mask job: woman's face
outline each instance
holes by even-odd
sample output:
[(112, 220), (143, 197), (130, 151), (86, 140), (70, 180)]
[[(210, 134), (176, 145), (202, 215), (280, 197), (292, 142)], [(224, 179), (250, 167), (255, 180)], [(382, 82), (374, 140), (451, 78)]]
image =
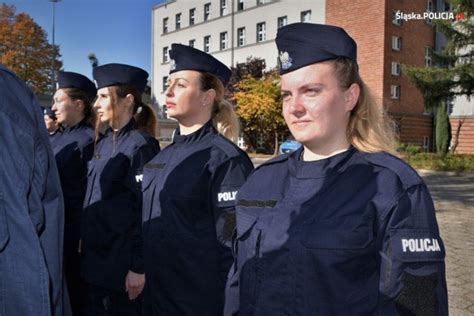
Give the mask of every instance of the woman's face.
[[(97, 92), (97, 98), (94, 107), (96, 109), (97, 115), (99, 119), (102, 123), (107, 122), (111, 124), (113, 120), (119, 122), (123, 121), (125, 117), (130, 115), (130, 110), (129, 106), (126, 106), (126, 98), (119, 98), (113, 89), (109, 87), (102, 87)], [(116, 102), (113, 105), (113, 99)]]
[(57, 118), (58, 123), (68, 126), (70, 126), (76, 122), (80, 117), (83, 113), (83, 103), (79, 100), (72, 100), (68, 95), (63, 89), (60, 89), (55, 92), (53, 99), (54, 101), (52, 108)]
[(346, 133), (350, 112), (356, 104), (358, 96), (358, 86), (354, 85), (342, 92), (334, 72), (333, 62), (322, 62), (306, 66), (281, 76), (281, 92), (283, 104), (283, 116), (294, 138), (308, 148), (327, 148), (339, 144), (347, 143)]
[(200, 72), (189, 70), (183, 70), (171, 74), (169, 78), (169, 85), (165, 92), (168, 117), (169, 116), (180, 121), (196, 117), (201, 116), (205, 110), (204, 108), (209, 108), (212, 106), (209, 94), (201, 90), (200, 77)]

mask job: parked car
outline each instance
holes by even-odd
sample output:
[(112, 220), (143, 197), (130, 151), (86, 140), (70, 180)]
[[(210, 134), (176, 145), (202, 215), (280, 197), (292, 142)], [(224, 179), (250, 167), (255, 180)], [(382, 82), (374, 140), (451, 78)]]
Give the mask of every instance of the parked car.
[(300, 143), (295, 140), (286, 139), (283, 143), (280, 144), (279, 150), (280, 154), (289, 153), (295, 151), (301, 147), (301, 143)]

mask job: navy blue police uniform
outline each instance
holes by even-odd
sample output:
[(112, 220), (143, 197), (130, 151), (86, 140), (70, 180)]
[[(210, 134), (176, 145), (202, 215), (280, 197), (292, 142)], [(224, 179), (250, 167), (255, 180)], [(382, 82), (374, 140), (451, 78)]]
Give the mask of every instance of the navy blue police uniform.
[[(230, 247), (231, 236), (235, 227), (234, 200), (237, 191), (253, 168), (252, 164), (247, 155), (234, 144), (218, 133), (211, 120), (198, 130), (188, 135), (181, 135), (177, 129), (172, 143), (145, 166), (143, 177), (143, 211), (145, 250), (145, 267), (146, 281), (144, 293), (145, 315), (222, 315), (223, 311), (224, 289), (228, 271), (233, 259)], [(170, 55), (176, 63), (171, 72), (190, 69), (216, 74), (226, 85), (230, 75), (228, 68), (207, 54), (185, 46), (173, 44)]]
[(62, 265), (64, 213), (63, 202), (58, 174), (48, 138), (40, 106), (31, 90), (12, 72), (0, 64), (0, 94), (2, 98), (0, 105), (0, 159), (1, 163), (0, 184), (0, 315), (39, 315), (43, 316), (54, 315), (66, 315), (70, 313), (66, 289), (63, 290)]
[[(432, 200), (425, 184), (413, 169), (399, 159), (386, 153), (364, 153), (352, 147), (346, 151), (325, 159), (307, 162), (301, 160), (303, 147), (293, 153), (280, 156), (257, 168), (238, 193), (236, 212), (237, 229), (233, 245), (235, 260), (230, 272), (226, 290), (225, 315), (448, 315), (444, 260), (445, 249), (440, 236)], [(277, 38), (283, 74), (306, 65), (341, 56), (355, 60), (355, 43), (342, 29), (324, 25), (296, 24), (280, 29)]]
[[(87, 296), (90, 303), (85, 308), (86, 314), (91, 315), (106, 313), (127, 315), (140, 314), (141, 305), (139, 297), (129, 303), (125, 288), (125, 281), (128, 271), (143, 273), (143, 245), (141, 229), (141, 211), (142, 195), (141, 191), (142, 167), (160, 151), (159, 142), (150, 135), (137, 129), (137, 122), (133, 118), (116, 133), (109, 129), (98, 143), (93, 157), (88, 166), (87, 188), (81, 224), (82, 256), (82, 278), (89, 284)], [(94, 77), (99, 88), (115, 85), (131, 85), (143, 92), (148, 74), (143, 70), (132, 66), (117, 64), (108, 64), (94, 68)]]
[[(75, 315), (82, 315), (83, 295), (83, 285), (80, 278), (80, 257), (79, 248), (81, 216), (87, 184), (87, 165), (92, 156), (94, 149), (94, 129), (87, 121), (88, 117), (73, 126), (64, 126), (59, 137), (52, 142), (53, 151), (58, 169), (64, 198), (65, 208), (64, 251), (64, 268), (72, 310)], [(62, 71), (58, 73), (57, 89), (77, 88), (83, 91), (91, 103), (96, 95), (96, 89), (94, 83), (86, 77), (78, 73)]]

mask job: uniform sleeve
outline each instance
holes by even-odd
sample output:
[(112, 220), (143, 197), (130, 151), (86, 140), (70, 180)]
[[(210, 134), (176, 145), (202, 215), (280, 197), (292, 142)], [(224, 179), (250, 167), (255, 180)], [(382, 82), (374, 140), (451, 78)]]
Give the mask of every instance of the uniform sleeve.
[(379, 231), (380, 275), (379, 289), (382, 297), (386, 302), (380, 305), (387, 309), (381, 314), (420, 315), (447, 315), (448, 311), (444, 261), (445, 249), (440, 236), (432, 200), (425, 184), (419, 184), (408, 189), (397, 199), (384, 220)]
[(243, 184), (253, 168), (250, 162), (240, 157), (236, 157), (225, 162), (217, 169), (213, 179), (211, 192), (212, 206), (215, 222), (221, 266), (220, 267), (222, 280), (226, 281), (228, 272), (233, 260), (231, 245), (232, 236), (235, 228), (235, 198), (238, 190)]
[(142, 214), (142, 194), (141, 187), (143, 176), (143, 166), (149, 161), (159, 152), (159, 146), (156, 144), (147, 144), (147, 145), (140, 147), (132, 157), (131, 164), (127, 178), (127, 186), (132, 190), (134, 197), (133, 213), (134, 212), (133, 218), (134, 222), (132, 234), (133, 245), (132, 254), (132, 262), (131, 271), (138, 273), (144, 273), (143, 250), (142, 221), (141, 222)]

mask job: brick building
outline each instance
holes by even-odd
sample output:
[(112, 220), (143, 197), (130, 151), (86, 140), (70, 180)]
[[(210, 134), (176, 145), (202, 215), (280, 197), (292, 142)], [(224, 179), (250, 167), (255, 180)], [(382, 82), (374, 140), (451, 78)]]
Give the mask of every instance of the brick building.
[(427, 151), (433, 147), (433, 122), (432, 115), (424, 113), (423, 98), (417, 89), (402, 72), (401, 65), (407, 65), (419, 67), (430, 66), (431, 60), (427, 49), (434, 47), (435, 33), (433, 26), (427, 20), (395, 20), (396, 11), (422, 13), (430, 9), (431, 1), (355, 0), (326, 0), (326, 23), (341, 26), (358, 42), (358, 60), (362, 77), (370, 89), (377, 103), (383, 105), (390, 113), (396, 124), (401, 142), (422, 145)]

